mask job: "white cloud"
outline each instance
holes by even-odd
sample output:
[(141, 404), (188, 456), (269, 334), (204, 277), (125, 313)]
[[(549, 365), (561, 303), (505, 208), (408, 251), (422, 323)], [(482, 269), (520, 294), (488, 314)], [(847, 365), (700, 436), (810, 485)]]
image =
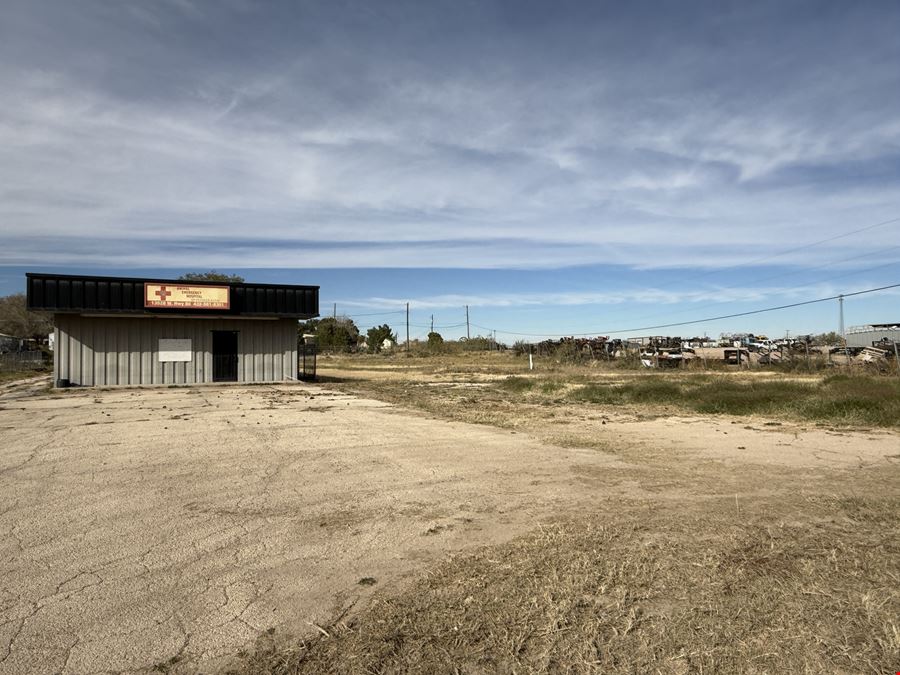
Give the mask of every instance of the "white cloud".
[[(490, 308), (509, 308), (539, 306), (643, 305), (655, 307), (680, 306), (693, 313), (707, 306), (726, 307), (721, 313), (727, 313), (727, 303), (756, 303), (762, 306), (774, 306), (799, 301), (836, 296), (839, 292), (847, 294), (871, 288), (871, 283), (855, 283), (847, 287), (820, 282), (801, 286), (784, 286), (692, 289), (628, 288), (602, 292), (498, 293), (457, 295), (453, 294), (406, 298), (368, 297), (352, 299), (341, 299), (336, 302), (343, 307), (357, 307), (395, 309), (403, 309), (408, 301), (411, 310), (457, 309), (464, 306)], [(900, 288), (882, 293), (900, 296)]]
[[(96, 28), (95, 39), (106, 47), (101, 64), (68, 69), (63, 49), (55, 69), (39, 66), (35, 52), (5, 61), (0, 78), (8, 105), (0, 109), (0, 225), (9, 244), (0, 254), (0, 263), (107, 263), (112, 255), (122, 265), (194, 264), (198, 255), (210, 266), (546, 267), (603, 263), (645, 268), (729, 266), (900, 215), (900, 117), (895, 74), (877, 41), (850, 89), (847, 66), (824, 79), (825, 66), (836, 66), (818, 44), (788, 77), (777, 68), (796, 53), (766, 42), (750, 55), (771, 80), (732, 82), (735, 54), (723, 55), (696, 35), (695, 42), (674, 40), (665, 60), (601, 52), (596, 61), (540, 61), (515, 42), (472, 46), (470, 63), (464, 52), (435, 56), (408, 35), (396, 45), (398, 51), (424, 49), (431, 60), (404, 59), (384, 50), (379, 36), (327, 32), (317, 41), (280, 44), (257, 65), (220, 64), (196, 50), (182, 73), (161, 68), (146, 73), (116, 30), (133, 39), (136, 53), (163, 62), (172, 21), (197, 22), (201, 5), (177, 0), (174, 13), (161, 6), (149, 14), (158, 30), (129, 33), (127, 20)], [(851, 238), (784, 257), (778, 261), (800, 266), (900, 243), (900, 227), (886, 227), (876, 237)], [(888, 166), (881, 177), (861, 177), (860, 163)], [(476, 59), (497, 49), (495, 68), (484, 68)], [(367, 18), (389, 23), (398, 19), (386, 9)]]

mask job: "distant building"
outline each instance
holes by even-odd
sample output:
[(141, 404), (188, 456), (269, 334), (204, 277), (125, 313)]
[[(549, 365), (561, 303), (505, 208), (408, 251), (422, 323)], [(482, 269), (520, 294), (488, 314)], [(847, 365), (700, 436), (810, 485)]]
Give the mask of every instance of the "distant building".
[(892, 345), (893, 342), (900, 342), (900, 322), (882, 323), (850, 327), (846, 332), (847, 345), (851, 347), (870, 347), (875, 346), (879, 343)]
[(22, 348), (23, 339), (17, 337), (1, 333), (0, 334), (0, 353), (17, 352)]

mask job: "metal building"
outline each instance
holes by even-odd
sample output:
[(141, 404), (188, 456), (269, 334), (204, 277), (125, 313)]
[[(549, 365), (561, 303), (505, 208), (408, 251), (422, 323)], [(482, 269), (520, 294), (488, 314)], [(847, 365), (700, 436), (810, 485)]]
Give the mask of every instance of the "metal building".
[(41, 274), (28, 273), (27, 278), (27, 308), (54, 313), (55, 327), (54, 376), (57, 386), (159, 385), (219, 382), (272, 382), (298, 379), (298, 320), (318, 316), (318, 286), (308, 286), (210, 282), (189, 282), (173, 280)]
[(894, 323), (872, 324), (871, 325), (850, 327), (846, 332), (846, 337), (847, 345), (851, 347), (856, 347), (889, 346), (892, 348), (894, 342), (900, 342), (900, 322)]

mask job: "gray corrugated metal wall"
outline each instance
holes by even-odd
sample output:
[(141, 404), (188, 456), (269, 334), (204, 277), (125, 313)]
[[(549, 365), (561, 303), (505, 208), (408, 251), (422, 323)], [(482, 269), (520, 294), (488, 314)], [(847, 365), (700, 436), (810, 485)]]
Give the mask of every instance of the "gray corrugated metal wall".
[(847, 346), (860, 347), (871, 347), (873, 342), (878, 342), (884, 339), (892, 341), (900, 341), (900, 330), (880, 329), (846, 333)]
[[(297, 321), (293, 319), (268, 320), (177, 318), (111, 318), (56, 314), (55, 379), (68, 379), (72, 385), (93, 386), (152, 384), (186, 384), (212, 382), (212, 330), (238, 331), (238, 380), (244, 382), (268, 382), (297, 379)], [(161, 338), (192, 339), (193, 360), (187, 362), (160, 362), (158, 358), (158, 342)]]

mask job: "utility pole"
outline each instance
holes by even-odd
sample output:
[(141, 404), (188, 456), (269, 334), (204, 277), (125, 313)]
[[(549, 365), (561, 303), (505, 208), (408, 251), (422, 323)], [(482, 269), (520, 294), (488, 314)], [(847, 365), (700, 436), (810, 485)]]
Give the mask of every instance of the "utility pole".
[(466, 318), (467, 336), (467, 340), (471, 339), (470, 338), (470, 334), (469, 313), (469, 306), (467, 305), (465, 306), (466, 312)]
[(407, 354), (410, 350), (409, 327), (409, 301), (406, 304), (406, 348)]
[(431, 318), (431, 328), (430, 332), (433, 333), (434, 331), (434, 317), (432, 313)]
[(839, 306), (839, 325), (840, 335), (843, 342), (845, 357), (847, 360), (848, 369), (850, 365), (850, 356), (845, 333), (844, 312), (843, 304), (844, 298), (843, 294), (838, 296)]
[(842, 339), (846, 342), (845, 333), (844, 319), (843, 302), (843, 295), (838, 295), (839, 307), (839, 332)]
[(336, 301), (333, 306), (333, 318), (336, 322)]

